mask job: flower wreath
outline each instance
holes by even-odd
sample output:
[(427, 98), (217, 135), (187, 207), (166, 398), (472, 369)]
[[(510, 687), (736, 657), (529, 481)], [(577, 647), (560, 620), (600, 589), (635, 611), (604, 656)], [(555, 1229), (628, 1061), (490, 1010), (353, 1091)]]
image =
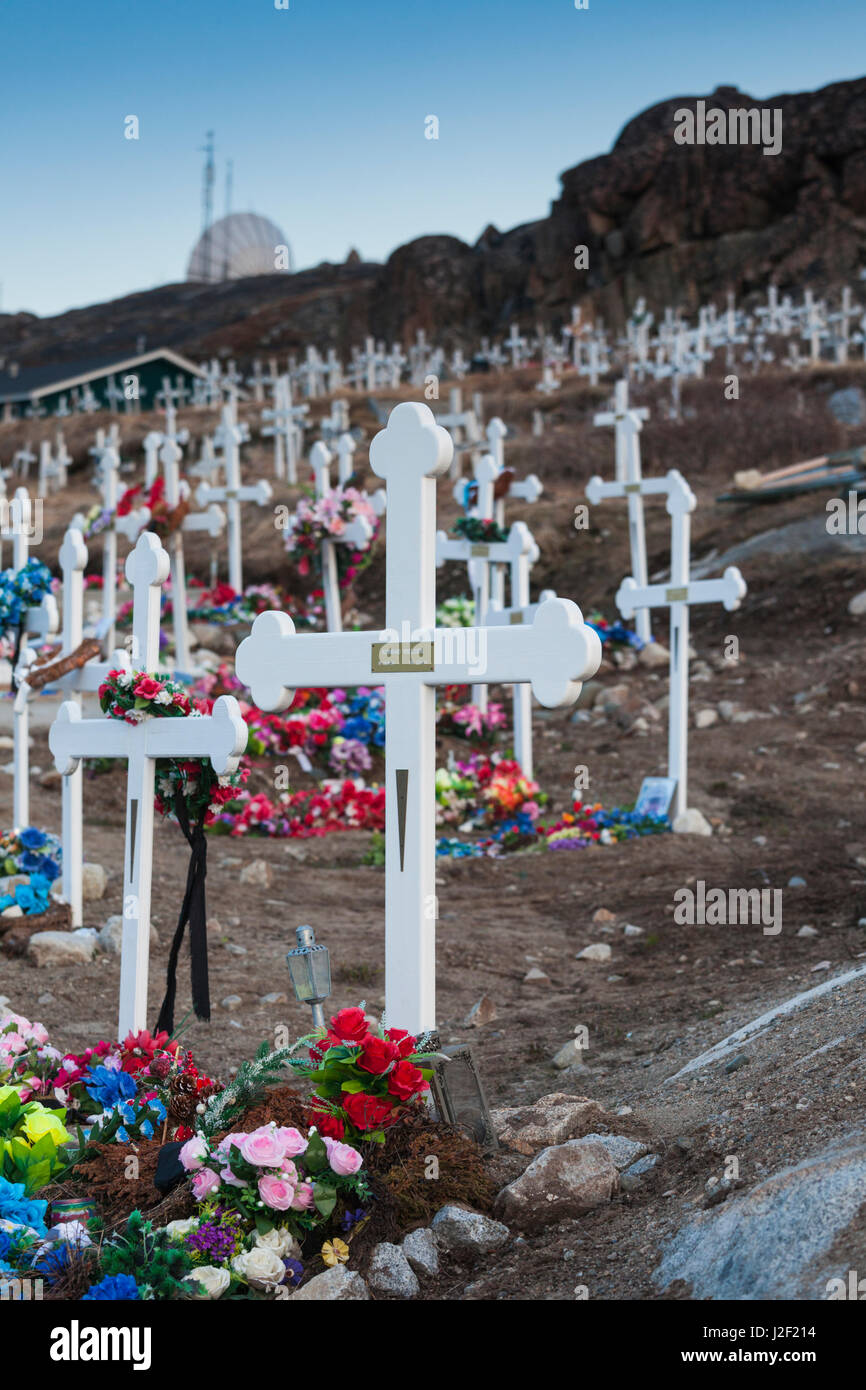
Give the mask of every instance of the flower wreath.
[(18, 572), (11, 568), (0, 572), (0, 633), (12, 628), (20, 628), (24, 618), (24, 610), (29, 607), (38, 607), (45, 595), (51, 592), (53, 583), (51, 571), (41, 562), (32, 556)]
[(506, 541), (508, 537), (508, 531), (493, 520), (484, 520), (476, 517), (462, 516), (457, 519), (453, 528), (453, 534), (474, 543), (494, 543)]
[[(156, 1028), (173, 1032), (177, 963), (186, 922), (190, 925), (191, 978), (194, 1013), (200, 1018), (210, 1019), (207, 955), (205, 880), (207, 868), (207, 843), (204, 830), (248, 776), (247, 768), (223, 776), (216, 773), (208, 759), (158, 759), (156, 766), (157, 786), (156, 807), (163, 816), (173, 812), (191, 849), (186, 888), (169, 957), (166, 991)], [(203, 717), (201, 709), (193, 706), (183, 686), (162, 674), (113, 670), (97, 691), (104, 714), (134, 725), (149, 717)]]
[(374, 543), (379, 532), (380, 521), (364, 491), (351, 487), (337, 487), (323, 498), (301, 497), (293, 514), (289, 516), (284, 533), (284, 545), (300, 575), (307, 576), (311, 570), (321, 575), (322, 564), (321, 553), (322, 543), (327, 540), (338, 540), (348, 526), (358, 517), (364, 517), (373, 532), (365, 549), (353, 549), (345, 545), (337, 547), (337, 565), (340, 588), (347, 589), (359, 572), (370, 563)]

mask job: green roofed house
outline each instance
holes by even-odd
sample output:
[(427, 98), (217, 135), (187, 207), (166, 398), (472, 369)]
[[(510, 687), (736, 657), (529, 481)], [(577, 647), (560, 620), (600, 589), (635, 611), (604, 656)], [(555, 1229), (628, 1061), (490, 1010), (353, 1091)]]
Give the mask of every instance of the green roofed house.
[(158, 349), (131, 356), (72, 361), (48, 365), (18, 366), (8, 361), (0, 372), (0, 418), (7, 420), (17, 418), (63, 417), (77, 413), (104, 410), (132, 412), (154, 408), (165, 377), (171, 378), (176, 404), (181, 404), (192, 396), (195, 383), (207, 380), (205, 372), (180, 354), (170, 349)]

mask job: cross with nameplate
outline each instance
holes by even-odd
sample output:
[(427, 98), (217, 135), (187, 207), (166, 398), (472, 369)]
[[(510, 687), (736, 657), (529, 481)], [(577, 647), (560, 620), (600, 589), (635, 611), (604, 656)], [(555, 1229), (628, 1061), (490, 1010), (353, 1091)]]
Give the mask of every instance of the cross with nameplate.
[(389, 520), (386, 559), (386, 629), (380, 632), (296, 634), (291, 617), (274, 611), (260, 615), (237, 652), (236, 671), (259, 707), (266, 710), (287, 709), (295, 687), (385, 684), (386, 694), (386, 871), (385, 912), (386, 1010), (389, 1023), (415, 1032), (435, 1026), (435, 686), (470, 683), (479, 677), (494, 683), (531, 682), (537, 700), (551, 708), (575, 701), (582, 681), (597, 670), (602, 652), (597, 635), (585, 625), (577, 605), (557, 598), (541, 606), (531, 626), (435, 629), (435, 484), (451, 465), (452, 442), (425, 405), (407, 402), (397, 406), (370, 446), (371, 468), (387, 487)]
[[(153, 855), (155, 768), (157, 759), (209, 759), (218, 775), (234, 772), (247, 743), (248, 732), (235, 697), (223, 696), (216, 701), (211, 716), (145, 717), (135, 724), (106, 716), (83, 720), (78, 702), (64, 701), (49, 731), (49, 745), (58, 771), (69, 777), (86, 757), (126, 758), (128, 764), (123, 889), (123, 918), (118, 1033), (120, 1038), (147, 1026), (147, 1010), (150, 920)], [(144, 531), (126, 562), (126, 575), (134, 593), (132, 663), (134, 670), (154, 674), (158, 669), (159, 647), (160, 588), (169, 573), (169, 557), (154, 534)]]
[[(604, 498), (626, 496), (627, 501), (632, 575), (642, 587), (648, 583), (640, 447), (639, 437), (644, 421), (650, 417), (647, 407), (628, 407), (628, 380), (622, 379), (616, 383), (614, 411), (597, 413), (593, 419), (596, 426), (613, 426), (615, 431), (615, 481), (606, 485), (597, 475), (591, 479), (585, 492), (592, 505)], [(636, 617), (636, 631), (642, 642), (649, 642), (652, 636), (649, 610), (641, 610)]]
[(746, 592), (746, 585), (738, 568), (729, 565), (721, 578), (697, 581), (690, 580), (690, 519), (697, 498), (678, 470), (670, 470), (664, 479), (651, 479), (646, 482), (658, 485), (655, 490), (666, 493), (668, 513), (671, 517), (671, 570), (669, 583), (639, 584), (633, 576), (624, 579), (616, 596), (616, 602), (622, 616), (628, 619), (638, 610), (667, 606), (670, 610), (670, 678), (669, 701), (668, 776), (676, 781), (673, 821), (687, 810), (689, 615), (690, 605), (720, 601), (729, 612), (737, 609)]

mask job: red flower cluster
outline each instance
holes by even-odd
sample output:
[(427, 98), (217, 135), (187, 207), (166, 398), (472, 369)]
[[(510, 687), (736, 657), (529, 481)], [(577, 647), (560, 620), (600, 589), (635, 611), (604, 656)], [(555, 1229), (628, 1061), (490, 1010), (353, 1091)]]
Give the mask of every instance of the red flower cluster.
[[(309, 1120), (322, 1134), (336, 1139), (372, 1137), (399, 1121), (408, 1106), (416, 1103), (430, 1087), (424, 1073), (411, 1059), (417, 1052), (417, 1039), (402, 1029), (387, 1029), (383, 1037), (371, 1032), (367, 1018), (361, 1008), (346, 1008), (332, 1017), (327, 1036), (311, 1046), (310, 1053), (317, 1070), (317, 1089), (311, 1100)], [(343, 1091), (345, 1083), (351, 1083), (353, 1090)]]

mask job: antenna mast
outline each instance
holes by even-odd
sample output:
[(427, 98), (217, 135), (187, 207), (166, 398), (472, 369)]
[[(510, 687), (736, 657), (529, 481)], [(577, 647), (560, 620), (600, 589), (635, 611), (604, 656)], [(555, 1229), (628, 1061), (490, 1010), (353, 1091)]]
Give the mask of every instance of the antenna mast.
[[(233, 160), (229, 159), (226, 164), (225, 207), (225, 215), (227, 219), (230, 215), (232, 210), (233, 184)], [(229, 276), (230, 256), (229, 237), (227, 235), (222, 279), (227, 280)]]
[(202, 197), (202, 225), (204, 268), (204, 278), (206, 282), (212, 282), (212, 266), (211, 229), (213, 218), (213, 194), (215, 179), (214, 148), (214, 131), (206, 132), (206, 145), (198, 148), (207, 155), (203, 174)]

